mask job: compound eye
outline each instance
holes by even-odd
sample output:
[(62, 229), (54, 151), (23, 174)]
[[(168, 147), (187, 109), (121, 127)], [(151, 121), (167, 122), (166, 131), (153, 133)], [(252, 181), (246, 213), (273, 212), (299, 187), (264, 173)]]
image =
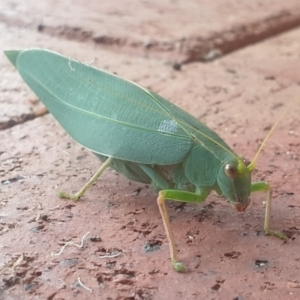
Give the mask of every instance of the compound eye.
[(237, 174), (238, 176), (238, 171), (236, 166), (232, 164), (226, 164), (225, 167), (225, 174), (229, 177), (233, 179), (236, 178)]

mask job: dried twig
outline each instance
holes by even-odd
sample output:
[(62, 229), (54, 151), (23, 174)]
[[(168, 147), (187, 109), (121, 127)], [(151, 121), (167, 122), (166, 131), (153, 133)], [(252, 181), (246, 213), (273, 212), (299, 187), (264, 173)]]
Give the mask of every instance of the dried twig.
[(57, 256), (62, 254), (66, 246), (71, 245), (73, 245), (79, 248), (82, 248), (83, 247), (83, 243), (85, 238), (90, 232), (88, 232), (82, 237), (81, 244), (79, 245), (73, 242), (67, 242), (61, 249), (58, 253), (53, 253), (52, 251), (51, 256)]
[(122, 254), (122, 252), (118, 252), (115, 254), (100, 256), (98, 257), (100, 258), (113, 258), (118, 256)]
[(91, 292), (92, 292), (92, 289), (91, 289), (87, 287), (81, 282), (80, 277), (78, 277), (78, 281), (79, 285), (86, 289), (87, 290)]

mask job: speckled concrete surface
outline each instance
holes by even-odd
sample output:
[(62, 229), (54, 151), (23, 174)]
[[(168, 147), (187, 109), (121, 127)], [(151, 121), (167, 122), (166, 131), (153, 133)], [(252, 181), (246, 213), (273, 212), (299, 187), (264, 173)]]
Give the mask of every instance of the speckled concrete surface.
[[(264, 206), (265, 194), (253, 195), (251, 204), (245, 213), (237, 214), (225, 200), (212, 194), (203, 205), (183, 205), (169, 202), (168, 207), (181, 259), (187, 267), (187, 273), (177, 274), (170, 266), (168, 245), (156, 201), (156, 194), (149, 186), (129, 181), (111, 170), (107, 171), (80, 202), (74, 203), (58, 199), (57, 192), (61, 190), (75, 191), (85, 183), (101, 164), (96, 157), (72, 140), (49, 114), (23, 123), (22, 116), (38, 110), (42, 107), (4, 56), (0, 54), (1, 77), (0, 82), (0, 140), (0, 298), (7, 299), (249, 299), (300, 299), (300, 240), (299, 191), (300, 157), (299, 100), (289, 111), (264, 149), (254, 175), (254, 180), (265, 180), (271, 183), (274, 189), (271, 225), (274, 229), (283, 231), (290, 237), (287, 242), (263, 234)], [(199, 13), (213, 24), (207, 27), (207, 21), (184, 23), (185, 18), (193, 20), (198, 15), (194, 3), (180, 11), (181, 2), (151, 3), (153, 13), (147, 15), (141, 4), (128, 6), (123, 10), (112, 1), (106, 6), (103, 15), (97, 16), (95, 4), (81, 6), (79, 1), (60, 6), (59, 2), (50, 6), (46, 0), (30, 11), (30, 4), (20, 1), (14, 2), (2, 2), (3, 9), (0, 15), (0, 30), (5, 33), (0, 42), (0, 50), (33, 47), (47, 48), (84, 61), (93, 61), (93, 65), (119, 74), (157, 92), (200, 119), (217, 132), (239, 154), (252, 159), (265, 135), (291, 100), (300, 95), (300, 56), (299, 29), (284, 33), (208, 63), (196, 62), (182, 65), (177, 71), (170, 62), (132, 51), (124, 53), (108, 46), (102, 47), (90, 40), (70, 39), (65, 36), (36, 30), (36, 25), (42, 24), (53, 27), (67, 25), (100, 33), (94, 25), (103, 22), (106, 36), (120, 36), (128, 40), (174, 39), (184, 31), (189, 38), (200, 28), (203, 38), (207, 37), (211, 28), (220, 35), (235, 22), (240, 24), (264, 18), (298, 5), (290, 1), (281, 7), (277, 0), (270, 11), (256, 9), (260, 3), (255, 1), (251, 8), (242, 4), (232, 13), (238, 2), (228, 1), (226, 10), (218, 9), (217, 2), (212, 6), (207, 2)], [(81, 249), (69, 244), (61, 255), (51, 256), (69, 241), (80, 244), (82, 237), (88, 232)], [(117, 251), (123, 253), (114, 259), (100, 257)], [(165, 18), (158, 18), (157, 13), (167, 11)], [(78, 283), (78, 277), (91, 291), (84, 288)], [(82, 20), (90, 13), (90, 20)], [(177, 33), (172, 26), (181, 28)]]

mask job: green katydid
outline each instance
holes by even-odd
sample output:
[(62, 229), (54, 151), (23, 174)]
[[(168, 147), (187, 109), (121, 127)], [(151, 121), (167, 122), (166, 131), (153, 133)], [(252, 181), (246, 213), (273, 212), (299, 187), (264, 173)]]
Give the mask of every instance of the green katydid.
[(91, 150), (103, 163), (99, 170), (83, 188), (75, 195), (60, 193), (61, 197), (78, 200), (107, 167), (111, 167), (131, 180), (151, 184), (159, 193), (157, 200), (169, 243), (172, 264), (176, 271), (183, 271), (183, 265), (178, 259), (177, 252), (164, 200), (170, 200), (193, 203), (202, 203), (213, 190), (227, 198), (237, 211), (244, 211), (250, 202), (249, 197), (252, 192), (266, 191), (267, 195), (264, 229), (267, 235), (274, 235), (287, 240), (284, 234), (270, 229), (270, 210), (272, 190), (267, 182), (251, 182), (251, 174), (254, 169), (260, 151), (279, 121), (275, 124), (258, 151), (251, 163), (234, 153), (228, 145), (213, 131), (204, 124), (178, 107), (156, 94), (134, 83), (107, 72), (47, 50), (33, 49), (21, 51), (17, 50), (5, 51), (6, 56), (18, 70), (23, 79), (35, 93), (70, 136), (85, 147)]

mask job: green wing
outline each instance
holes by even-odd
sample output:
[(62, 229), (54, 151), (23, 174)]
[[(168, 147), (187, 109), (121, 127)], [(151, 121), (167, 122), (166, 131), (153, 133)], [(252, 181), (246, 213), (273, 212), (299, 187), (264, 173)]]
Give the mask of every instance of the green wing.
[(85, 147), (99, 154), (137, 163), (166, 165), (183, 161), (194, 147), (202, 143), (203, 134), (218, 145), (223, 144), (222, 148), (229, 148), (218, 136), (201, 122), (160, 96), (137, 85), (107, 72), (77, 61), (46, 50), (33, 49), (22, 51), (13, 50), (5, 52), (7, 56), (16, 67), (24, 80), (35, 93), (66, 131), (77, 141)]

